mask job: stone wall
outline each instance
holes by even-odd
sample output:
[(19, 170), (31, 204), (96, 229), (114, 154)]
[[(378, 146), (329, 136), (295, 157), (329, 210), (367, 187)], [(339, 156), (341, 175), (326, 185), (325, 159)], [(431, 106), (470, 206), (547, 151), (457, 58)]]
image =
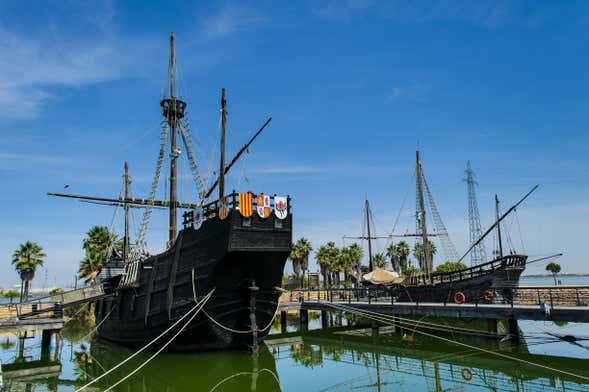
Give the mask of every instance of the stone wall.
[(529, 287), (525, 288), (521, 288), (517, 290), (515, 298), (515, 303), (525, 305), (535, 305), (543, 301), (549, 305), (560, 306), (587, 306), (589, 303), (589, 287), (568, 287), (548, 288), (544, 286), (543, 287), (533, 288)]

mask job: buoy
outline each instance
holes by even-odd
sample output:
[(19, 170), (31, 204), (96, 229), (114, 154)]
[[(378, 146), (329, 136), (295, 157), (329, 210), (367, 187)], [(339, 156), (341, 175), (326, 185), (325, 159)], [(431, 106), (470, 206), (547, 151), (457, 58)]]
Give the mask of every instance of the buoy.
[(466, 300), (466, 298), (463, 292), (459, 291), (455, 293), (453, 299), (456, 304), (463, 304)]
[(473, 378), (473, 374), (471, 370), (467, 368), (463, 368), (461, 372), (462, 378), (466, 381), (471, 381)]

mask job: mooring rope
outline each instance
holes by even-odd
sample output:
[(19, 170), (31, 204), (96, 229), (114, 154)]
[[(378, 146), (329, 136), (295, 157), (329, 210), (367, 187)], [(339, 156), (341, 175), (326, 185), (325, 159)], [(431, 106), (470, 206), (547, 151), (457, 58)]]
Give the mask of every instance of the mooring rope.
[[(233, 333), (240, 334), (247, 334), (255, 332), (263, 332), (267, 329), (271, 327), (273, 323), (278, 312), (278, 307), (273, 316), (267, 326), (262, 329), (238, 330), (233, 329), (223, 325), (217, 321), (204, 310), (201, 311), (215, 324), (221, 328)], [(191, 278), (193, 296), (196, 303), (196, 292), (195, 279), (194, 268), (192, 271), (192, 280)]]
[(204, 304), (212, 295), (215, 289), (212, 289), (203, 299), (192, 308), (183, 316), (158, 336), (140, 349), (118, 364), (105, 373), (96, 378), (75, 391), (75, 392), (79, 392), (85, 389), (89, 386), (95, 383), (121, 366), (145, 350), (152, 345), (171, 330), (177, 325), (181, 322), (200, 306)]
[[(393, 316), (400, 320), (404, 320), (411, 323), (422, 324), (431, 326), (430, 329), (448, 331), (448, 329), (452, 329), (457, 332), (460, 332), (473, 334), (494, 336), (497, 334), (471, 328), (462, 327), (446, 325), (444, 324), (440, 324), (418, 320), (414, 320), (405, 318), (398, 316)], [(385, 317), (394, 317), (392, 316), (384, 315), (374, 312), (369, 311), (365, 311), (365, 312), (374, 314)]]
[[(414, 331), (420, 334), (440, 340), (465, 347), (501, 357), (507, 359), (523, 363), (567, 375), (588, 381), (589, 381), (589, 377), (584, 376), (533, 362), (523, 359), (511, 356), (498, 352), (470, 345), (469, 344), (456, 341), (422, 331)], [(351, 307), (340, 305), (328, 304), (328, 305), (337, 309), (359, 314), (370, 319), (390, 325), (394, 325), (385, 315), (373, 316), (368, 314), (373, 312), (365, 311)]]
[(116, 308), (117, 304), (114, 304), (114, 305), (104, 318), (88, 333), (85, 335), (84, 336), (81, 340), (84, 340), (92, 334), (97, 331), (99, 327), (103, 324), (114, 310)]
[(213, 392), (221, 385), (230, 380), (239, 376), (246, 375), (254, 375), (259, 374), (264, 372), (268, 372), (272, 375), (276, 382), (280, 390), (282, 391), (281, 385), (277, 375), (276, 374), (276, 373), (269, 369), (265, 368), (261, 369), (261, 370), (253, 372), (240, 372), (227, 377), (216, 384), (209, 392)]
[(114, 388), (135, 374), (152, 360), (172, 343), (184, 330), (194, 319), (204, 307), (206, 303), (211, 297), (212, 291), (209, 296), (202, 300), (199, 307), (196, 311), (186, 323), (181, 327), (179, 331), (174, 334), (171, 339), (170, 339), (157, 351), (145, 361), (136, 368), (129, 374), (124, 377), (120, 380), (105, 390), (104, 392), (110, 391)]
[(278, 312), (278, 310), (276, 311), (268, 324), (262, 329), (239, 330), (233, 329), (229, 327), (223, 325), (216, 320), (211, 316), (204, 310), (203, 309), (203, 313), (215, 324), (221, 328), (233, 333), (240, 334), (249, 334), (255, 332), (263, 332), (267, 330), (267, 329), (271, 327)]

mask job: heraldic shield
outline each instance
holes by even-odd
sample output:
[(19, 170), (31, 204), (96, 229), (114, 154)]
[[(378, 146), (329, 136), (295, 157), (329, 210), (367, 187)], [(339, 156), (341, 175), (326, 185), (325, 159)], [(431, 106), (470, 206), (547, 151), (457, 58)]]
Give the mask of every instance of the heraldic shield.
[(229, 214), (229, 208), (227, 204), (227, 197), (222, 197), (219, 201), (219, 207), (218, 211), (219, 217), (222, 220), (226, 219)]
[(193, 219), (193, 223), (194, 229), (198, 230), (202, 225), (204, 218), (204, 213), (202, 208), (200, 207), (199, 207), (194, 210), (193, 214), (194, 218)]
[(284, 219), (287, 217), (288, 209), (287, 201), (287, 197), (279, 196), (274, 196), (274, 201), (275, 209), (274, 207), (276, 217), (280, 219)]
[(239, 209), (242, 216), (247, 218), (252, 216), (253, 212), (252, 194), (250, 193), (239, 193)]
[(258, 215), (262, 218), (267, 218), (269, 217), (271, 212), (270, 207), (270, 196), (262, 194), (257, 196), (257, 211)]

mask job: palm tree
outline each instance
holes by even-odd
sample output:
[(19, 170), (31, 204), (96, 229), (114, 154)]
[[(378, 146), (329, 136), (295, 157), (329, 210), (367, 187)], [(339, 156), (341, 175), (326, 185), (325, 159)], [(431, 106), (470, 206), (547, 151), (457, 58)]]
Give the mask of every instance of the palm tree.
[(377, 268), (386, 269), (388, 263), (383, 253), (378, 253), (374, 255), (373, 256), (373, 265)]
[(321, 246), (315, 253), (315, 257), (318, 262), (320, 266), (321, 272), (322, 277), (323, 275), (324, 286), (330, 286), (332, 282), (331, 277), (331, 273), (333, 268), (335, 267), (340, 254), (340, 250), (335, 246), (335, 243), (330, 241), (325, 245)]
[(308, 258), (310, 253), (313, 249), (311, 243), (305, 238), (300, 238), (296, 243), (292, 245), (290, 257), (292, 261), (293, 265), (293, 270), (296, 276), (298, 277), (302, 269), (301, 282), (301, 288), (303, 285), (305, 272), (308, 270)]
[(428, 240), (427, 241), (429, 251), (428, 253), (429, 259), (427, 264), (424, 259), (423, 245), (419, 242), (415, 243), (413, 250), (413, 256), (419, 261), (419, 265), (422, 270), (425, 270), (425, 266), (433, 261), (433, 256), (437, 253), (437, 249), (434, 243)]
[(556, 275), (561, 272), (561, 268), (560, 264), (552, 262), (550, 263), (548, 263), (545, 268), (547, 272), (548, 271), (551, 272), (553, 276), (555, 285), (557, 284)]
[(110, 232), (106, 226), (93, 226), (87, 233), (83, 241), (83, 248), (85, 252), (85, 257), (80, 261), (80, 265), (78, 273), (80, 277), (84, 279), (86, 283), (93, 282), (102, 269), (103, 260), (113, 249), (122, 250), (122, 242), (115, 234)]
[(21, 244), (18, 249), (14, 251), (12, 258), (12, 263), (19, 274), (21, 279), (21, 290), (20, 301), (27, 300), (29, 295), (30, 283), (33, 279), (37, 268), (43, 265), (43, 259), (47, 256), (43, 253), (43, 249), (35, 243), (28, 241), (24, 244)]
[(80, 262), (80, 266), (78, 272), (79, 277), (83, 279), (86, 284), (91, 282), (95, 282), (95, 280), (102, 268), (103, 258), (101, 254), (93, 252), (87, 252), (83, 259)]
[[(345, 267), (345, 274), (352, 277), (356, 282), (359, 280), (360, 264), (361, 260), (363, 256), (363, 249), (356, 243), (354, 243), (349, 246), (341, 249), (340, 259), (342, 260), (342, 263)], [(346, 281), (348, 279), (346, 275)]]
[(396, 244), (392, 244), (387, 248), (386, 253), (387, 257), (390, 259), (392, 267), (396, 272), (400, 272), (407, 268), (407, 263), (408, 257), (410, 253), (410, 249), (408, 243), (404, 241), (400, 241), (400, 242)]
[(122, 241), (105, 226), (94, 226), (87, 232), (86, 237), (83, 241), (83, 249), (88, 252), (94, 252), (105, 255), (113, 246), (118, 250), (122, 250)]
[(19, 297), (19, 293), (15, 290), (9, 290), (3, 294), (5, 298), (9, 300), (11, 305), (14, 299)]

